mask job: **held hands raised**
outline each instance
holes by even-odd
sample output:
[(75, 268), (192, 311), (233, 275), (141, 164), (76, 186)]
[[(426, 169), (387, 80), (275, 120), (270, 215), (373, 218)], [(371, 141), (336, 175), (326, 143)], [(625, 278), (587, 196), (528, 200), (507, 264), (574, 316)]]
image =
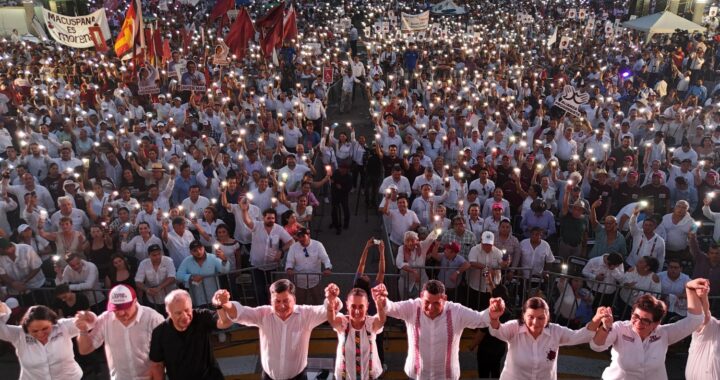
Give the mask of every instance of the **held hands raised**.
[(224, 289), (220, 289), (214, 293), (211, 303), (212, 301), (213, 306), (227, 308), (233, 306), (230, 302), (231, 295), (228, 291)]
[(504, 314), (505, 310), (505, 304), (503, 298), (495, 297), (490, 299), (488, 308), (491, 321), (492, 320), (497, 320)]

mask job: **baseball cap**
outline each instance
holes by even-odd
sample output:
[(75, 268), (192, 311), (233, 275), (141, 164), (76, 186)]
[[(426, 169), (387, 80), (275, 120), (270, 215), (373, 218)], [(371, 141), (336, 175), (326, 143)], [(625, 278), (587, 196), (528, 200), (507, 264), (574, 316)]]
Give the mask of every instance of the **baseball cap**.
[(29, 228), (30, 228), (30, 226), (26, 224), (20, 224), (22, 225), (18, 226), (17, 231), (18, 233), (22, 233)]
[(189, 249), (192, 250), (199, 247), (203, 247), (202, 243), (198, 240), (193, 240), (189, 245)]
[(163, 134), (162, 137), (162, 139), (170, 139), (172, 138), (171, 135), (166, 133), (167, 134)]
[(156, 244), (153, 244), (149, 246), (147, 250), (148, 252), (149, 253), (161, 250), (161, 249), (160, 245)]
[(295, 234), (295, 236), (301, 236), (309, 234), (309, 230), (307, 228), (301, 227), (303, 228), (299, 228)]
[(504, 210), (503, 204), (498, 202), (499, 203), (495, 203), (492, 205), (492, 209), (497, 209)]
[(628, 173), (628, 176), (634, 177), (638, 177), (639, 175), (637, 171), (633, 170)]
[(460, 247), (458, 243), (456, 242), (448, 242), (444, 247), (445, 250), (449, 249), (456, 253), (460, 252)]
[(77, 187), (77, 183), (75, 181), (71, 180), (65, 180), (63, 184), (63, 188), (71, 185)]
[(495, 240), (494, 234), (490, 231), (484, 231), (481, 237), (481, 243), (484, 244), (494, 244), (494, 240)]
[(108, 311), (112, 311), (125, 310), (131, 307), (136, 300), (136, 295), (134, 290), (130, 287), (124, 284), (120, 284), (113, 287), (109, 294), (109, 297), (107, 309)]
[(11, 241), (6, 238), (0, 238), (0, 249), (4, 249), (8, 248), (12, 245)]

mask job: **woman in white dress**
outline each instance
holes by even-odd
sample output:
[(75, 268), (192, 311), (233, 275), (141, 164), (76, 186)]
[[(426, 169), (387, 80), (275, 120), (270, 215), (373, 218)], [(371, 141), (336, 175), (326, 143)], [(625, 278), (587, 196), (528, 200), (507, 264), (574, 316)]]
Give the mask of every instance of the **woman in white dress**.
[(7, 341), (15, 347), (21, 370), (19, 380), (81, 380), (83, 373), (74, 358), (72, 339), (81, 333), (75, 326), (75, 318), (65, 319), (59, 319), (55, 312), (44, 306), (33, 306), (25, 313), (20, 326), (6, 325), (12, 310), (5, 304), (0, 301), (0, 340)]
[[(369, 304), (368, 295), (363, 289), (357, 288), (352, 289), (347, 297), (346, 303), (349, 315), (344, 315), (336, 309), (338, 305), (335, 300), (340, 292), (336, 287), (328, 293), (328, 304), (336, 307), (327, 306), (328, 321), (338, 335), (338, 343), (334, 374), (336, 379), (377, 379), (384, 372), (378, 353), (376, 338), (377, 334), (381, 333), (386, 319), (385, 312), (384, 299), (375, 298), (378, 312), (373, 316), (367, 316)], [(360, 376), (356, 373), (359, 366)]]
[(667, 311), (667, 307), (663, 302), (648, 294), (639, 297), (635, 302), (632, 308), (631, 319), (627, 321), (620, 321), (612, 323), (612, 327), (608, 328), (609, 317), (590, 343), (591, 348), (599, 353), (612, 347), (612, 360), (610, 366), (603, 371), (602, 379), (607, 380), (668, 380), (665, 364), (665, 359), (668, 346), (680, 341), (689, 335), (701, 325), (704, 319), (703, 315), (701, 298), (705, 296), (709, 289), (709, 281), (701, 278), (692, 280), (686, 284), (686, 290), (688, 309), (687, 317), (677, 322), (663, 325), (660, 324)]

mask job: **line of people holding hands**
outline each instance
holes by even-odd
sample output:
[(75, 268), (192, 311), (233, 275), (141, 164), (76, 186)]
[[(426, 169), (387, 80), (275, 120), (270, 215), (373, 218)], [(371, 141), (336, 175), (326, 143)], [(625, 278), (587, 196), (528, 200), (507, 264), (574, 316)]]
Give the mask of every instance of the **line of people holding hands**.
[[(720, 322), (710, 315), (708, 297), (709, 282), (699, 277), (687, 283), (688, 316), (674, 323), (660, 324), (668, 309), (663, 302), (650, 295), (641, 296), (632, 307), (630, 321), (614, 321), (612, 308), (602, 306), (597, 308), (591, 321), (577, 331), (550, 322), (550, 308), (544, 299), (535, 297), (525, 300), (519, 319), (500, 322), (507, 309), (502, 298), (492, 298), (488, 309), (479, 312), (448, 300), (443, 283), (435, 280), (425, 282), (419, 298), (396, 302), (389, 300), (386, 285), (379, 283), (368, 292), (359, 288), (352, 288), (342, 302), (340, 288), (332, 283), (326, 286), (324, 305), (296, 305), (295, 285), (285, 278), (270, 285), (271, 301), (269, 305), (249, 307), (232, 300), (227, 290), (221, 288), (213, 295), (212, 304), (217, 310), (193, 308), (189, 293), (178, 288), (165, 298), (167, 320), (153, 309), (140, 305), (132, 288), (120, 284), (110, 291), (107, 311), (98, 316), (87, 310), (69, 318), (60, 318), (46, 306), (33, 306), (25, 313), (18, 326), (6, 324), (12, 310), (0, 302), (0, 339), (14, 344), (21, 366), (20, 380), (77, 380), (84, 374), (73, 358), (72, 339), (77, 338), (80, 354), (87, 354), (104, 345), (112, 379), (224, 379), (210, 344), (211, 333), (238, 324), (258, 328), (262, 379), (307, 379), (307, 359), (312, 330), (327, 321), (339, 337), (335, 365), (335, 379), (377, 379), (383, 372), (376, 339), (389, 316), (405, 322), (409, 349), (403, 371), (412, 379), (458, 379), (462, 375), (459, 358), (460, 342), (464, 329), (489, 328), (490, 335), (507, 343), (507, 353), (500, 379), (556, 379), (559, 347), (589, 343), (592, 349), (600, 352), (612, 348), (612, 362), (603, 373), (603, 379), (666, 379), (665, 358), (668, 347), (692, 334), (686, 377), (699, 380), (720, 378), (720, 359), (717, 350)], [(371, 301), (375, 304), (377, 314), (368, 315)]]

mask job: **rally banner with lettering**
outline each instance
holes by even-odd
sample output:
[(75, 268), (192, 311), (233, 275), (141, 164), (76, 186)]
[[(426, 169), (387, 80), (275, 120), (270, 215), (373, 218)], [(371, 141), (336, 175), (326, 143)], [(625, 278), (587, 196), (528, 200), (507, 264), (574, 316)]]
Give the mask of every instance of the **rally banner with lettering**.
[[(64, 45), (75, 48), (90, 48), (96, 46), (96, 41), (101, 39), (103, 42), (111, 37), (107, 19), (104, 8), (88, 15), (75, 17), (73, 16), (66, 16), (43, 9), (43, 13), (45, 24), (54, 40)], [(103, 37), (98, 39), (98, 27)]]
[(429, 25), (430, 14), (429, 10), (419, 14), (414, 15), (403, 13), (401, 14), (402, 26), (402, 31), (422, 31), (428, 29)]

